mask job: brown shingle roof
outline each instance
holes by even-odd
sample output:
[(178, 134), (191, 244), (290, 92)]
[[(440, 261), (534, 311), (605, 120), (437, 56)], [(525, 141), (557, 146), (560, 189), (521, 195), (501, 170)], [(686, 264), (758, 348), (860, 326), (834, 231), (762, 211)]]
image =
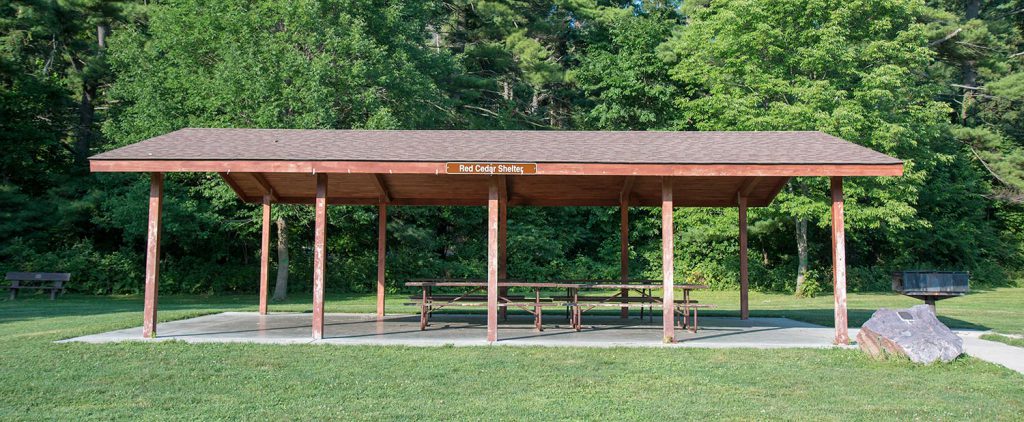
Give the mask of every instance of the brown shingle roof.
[(429, 130), (388, 131), (257, 129), (190, 129), (183, 129), (93, 156), (92, 160), (217, 160), (328, 161), (440, 162), (463, 161), (569, 163), (690, 164), (900, 164), (900, 160), (821, 132), (723, 132), (501, 131)]

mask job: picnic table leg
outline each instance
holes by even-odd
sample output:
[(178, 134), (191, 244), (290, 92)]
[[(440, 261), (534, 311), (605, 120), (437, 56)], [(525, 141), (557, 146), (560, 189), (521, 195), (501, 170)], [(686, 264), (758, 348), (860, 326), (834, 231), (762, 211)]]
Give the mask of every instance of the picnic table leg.
[(432, 286), (427, 286), (428, 292), (427, 296), (430, 300), (430, 304), (427, 308), (427, 314), (426, 325), (430, 327), (429, 318), (433, 316), (432, 315), (433, 311), (432, 300), (433, 295), (432, 290)]
[(647, 289), (647, 293), (648, 297), (652, 299), (648, 304), (648, 322), (653, 323), (653, 314), (654, 316), (653, 307), (654, 302), (653, 299), (653, 289)]
[(582, 317), (582, 313), (578, 298), (578, 289), (573, 289), (573, 301), (575, 305), (575, 312), (576, 316), (575, 321), (575, 328), (576, 332), (581, 331), (582, 322), (581, 321)]
[(10, 300), (12, 301), (16, 299), (17, 292), (17, 288), (13, 286), (10, 289), (9, 301)]
[(695, 335), (697, 332), (697, 325), (698, 327), (697, 318), (698, 308), (694, 307), (693, 310), (693, 322), (692, 331)]
[(572, 300), (571, 289), (566, 288), (566, 300), (567, 306), (565, 307), (566, 313), (566, 318), (569, 322), (572, 327), (573, 325), (573, 320), (575, 315), (572, 311), (571, 302)]
[(421, 312), (420, 319), (420, 330), (424, 331), (427, 325), (427, 321), (428, 311), (427, 313), (428, 287), (423, 285), (422, 290)]
[(683, 328), (686, 328), (688, 326), (689, 306), (689, 297), (688, 299), (689, 290), (684, 288), (683, 291), (683, 305), (684, 309), (683, 316)]
[(51, 288), (50, 291), (50, 300), (52, 301), (56, 299), (56, 294), (58, 290), (55, 288)]
[(535, 315), (535, 326), (537, 331), (543, 331), (542, 324), (541, 310), (540, 303), (540, 297), (539, 288), (535, 288), (535, 305), (534, 309)]

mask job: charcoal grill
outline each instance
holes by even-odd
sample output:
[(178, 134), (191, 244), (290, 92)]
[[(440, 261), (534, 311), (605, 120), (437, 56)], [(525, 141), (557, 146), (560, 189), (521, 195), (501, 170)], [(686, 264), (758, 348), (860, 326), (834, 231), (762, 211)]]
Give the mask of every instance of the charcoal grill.
[(934, 310), (936, 301), (953, 297), (962, 296), (969, 292), (969, 272), (941, 271), (904, 271), (893, 273), (892, 289), (904, 295), (922, 300)]

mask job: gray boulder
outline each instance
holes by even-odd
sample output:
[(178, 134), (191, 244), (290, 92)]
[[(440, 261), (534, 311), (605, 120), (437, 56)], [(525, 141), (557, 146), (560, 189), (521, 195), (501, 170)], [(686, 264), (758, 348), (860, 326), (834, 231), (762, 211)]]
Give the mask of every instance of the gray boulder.
[(861, 327), (857, 340), (860, 349), (876, 358), (891, 355), (907, 356), (912, 362), (925, 364), (937, 361), (950, 362), (963, 353), (963, 340), (937, 319), (929, 305), (918, 305), (907, 309), (880, 309)]

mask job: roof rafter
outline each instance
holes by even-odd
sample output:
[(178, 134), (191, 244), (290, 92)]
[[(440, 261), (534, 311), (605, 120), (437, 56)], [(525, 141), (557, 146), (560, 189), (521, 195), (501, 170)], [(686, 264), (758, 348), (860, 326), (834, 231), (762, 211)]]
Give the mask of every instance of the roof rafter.
[(262, 173), (249, 173), (257, 182), (262, 188), (264, 192), (264, 195), (270, 196), (271, 200), (275, 202), (279, 202), (279, 198), (276, 191), (273, 186), (266, 178)]
[(386, 204), (392, 202), (391, 194), (384, 179), (382, 175), (378, 173), (373, 173), (372, 177), (374, 184), (379, 193), (381, 202)]
[(245, 195), (245, 193), (230, 174), (229, 172), (219, 172), (218, 174), (239, 197), (244, 202), (252, 202), (251, 198)]
[(623, 183), (622, 189), (620, 190), (619, 199), (620, 203), (624, 204), (628, 204), (635, 178), (634, 176), (626, 176)]

